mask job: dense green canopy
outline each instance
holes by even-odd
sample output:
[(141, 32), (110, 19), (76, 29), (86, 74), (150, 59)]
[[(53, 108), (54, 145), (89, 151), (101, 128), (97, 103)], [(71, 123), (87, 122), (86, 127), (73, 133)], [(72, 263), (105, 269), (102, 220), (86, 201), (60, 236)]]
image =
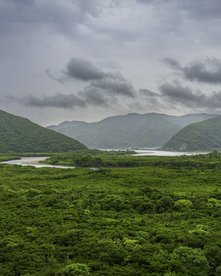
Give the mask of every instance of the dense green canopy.
[(169, 141), (164, 145), (163, 149), (170, 150), (188, 151), (197, 150), (213, 150), (221, 148), (221, 116), (213, 118), (200, 122), (192, 124), (186, 127), (180, 131)]
[(32, 122), (27, 119), (13, 115), (3, 111), (0, 111), (0, 152), (12, 151), (17, 152), (64, 152), (87, 148), (77, 141), (71, 138), (40, 126)]
[(122, 168), (103, 168), (96, 171), (80, 168), (67, 170), (46, 168), (39, 169), (27, 167), (0, 165), (0, 202), (1, 216), (0, 239), (0, 275), (9, 276), (13, 275), (54, 276), (111, 275), (109, 276), (184, 275), (196, 276), (220, 275), (221, 269), (221, 192), (220, 188), (221, 170), (221, 156), (214, 153), (207, 156), (171, 158), (155, 157), (146, 157), (148, 166), (144, 167)]

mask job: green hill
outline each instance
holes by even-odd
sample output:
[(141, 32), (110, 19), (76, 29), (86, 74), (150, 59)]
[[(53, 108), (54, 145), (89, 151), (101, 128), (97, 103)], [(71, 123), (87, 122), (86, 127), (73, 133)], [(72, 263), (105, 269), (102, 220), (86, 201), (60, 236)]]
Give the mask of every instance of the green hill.
[(180, 131), (166, 143), (163, 147), (163, 149), (168, 150), (189, 151), (200, 150), (213, 150), (221, 148), (221, 116), (213, 118), (200, 122), (192, 124), (184, 128)]
[(58, 125), (50, 126), (49, 128), (76, 139), (90, 148), (102, 148), (106, 149), (117, 148), (134, 148), (157, 147), (161, 146), (176, 134), (181, 129), (187, 125), (216, 116), (209, 114), (191, 114), (183, 116), (172, 116), (154, 113), (140, 114), (133, 113), (131, 114), (109, 117), (99, 122), (89, 123), (80, 121), (66, 121)]
[(27, 119), (13, 115), (3, 111), (0, 111), (0, 152), (12, 151), (17, 152), (60, 152), (71, 151), (79, 149), (85, 149), (86, 147), (82, 144), (75, 140), (62, 134), (60, 134), (52, 130), (47, 129), (36, 124)]

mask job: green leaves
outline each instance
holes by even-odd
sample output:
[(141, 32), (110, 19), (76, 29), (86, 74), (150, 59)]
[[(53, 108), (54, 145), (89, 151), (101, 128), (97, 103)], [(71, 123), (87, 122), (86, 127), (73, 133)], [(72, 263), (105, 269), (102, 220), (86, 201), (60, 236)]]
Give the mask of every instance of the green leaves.
[[(172, 160), (167, 158), (147, 159), (148, 162), (156, 162), (146, 167), (122, 168), (104, 168), (98, 171), (92, 171), (87, 168), (78, 168), (71, 170), (9, 166), (2, 166), (0, 170), (0, 205), (1, 211), (0, 222), (0, 275), (41, 275), (45, 276), (80, 275), (180, 275), (215, 275), (220, 273), (221, 253), (221, 227), (220, 188), (221, 170), (216, 166), (211, 170), (203, 165), (217, 160), (218, 156), (190, 157), (189, 162), (204, 164), (196, 169), (188, 169), (188, 165), (184, 168), (178, 166), (179, 162), (186, 163), (184, 159)], [(158, 167), (157, 162), (161, 162), (164, 166)], [(127, 161), (127, 155), (122, 160)]]

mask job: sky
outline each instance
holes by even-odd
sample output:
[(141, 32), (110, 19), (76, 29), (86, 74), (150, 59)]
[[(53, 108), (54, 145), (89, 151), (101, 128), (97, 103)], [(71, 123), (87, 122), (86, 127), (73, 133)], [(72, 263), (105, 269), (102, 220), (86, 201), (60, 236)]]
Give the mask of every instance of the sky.
[(203, 112), (221, 114), (221, 0), (77, 0), (0, 0), (0, 109), (29, 119), (44, 126), (58, 123), (67, 120), (97, 121), (109, 116), (131, 113), (147, 113), (152, 112), (179, 115)]

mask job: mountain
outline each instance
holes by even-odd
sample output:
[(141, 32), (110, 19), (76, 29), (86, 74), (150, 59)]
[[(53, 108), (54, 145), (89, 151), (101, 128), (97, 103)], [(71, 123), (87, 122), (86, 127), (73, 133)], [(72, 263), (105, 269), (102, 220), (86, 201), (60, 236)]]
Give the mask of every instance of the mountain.
[(163, 147), (163, 149), (168, 150), (186, 151), (203, 150), (212, 150), (221, 148), (221, 116), (213, 118), (200, 122), (192, 124), (184, 128), (180, 131), (167, 142)]
[(24, 118), (16, 116), (0, 110), (0, 152), (10, 151), (21, 152), (62, 152), (75, 150), (80, 149), (85, 149), (86, 147), (77, 141), (71, 138), (64, 135), (40, 126)]
[(76, 139), (90, 148), (101, 148), (105, 149), (112, 148), (134, 148), (157, 147), (161, 146), (180, 130), (187, 125), (192, 123), (197, 122), (216, 116), (211, 114), (192, 114), (176, 117), (178, 116), (173, 116), (155, 113), (141, 114), (132, 113), (132, 114), (113, 116), (114, 117), (109, 117), (101, 121), (93, 123), (89, 123), (81, 121), (66, 121), (58, 125), (49, 126), (49, 128)]

